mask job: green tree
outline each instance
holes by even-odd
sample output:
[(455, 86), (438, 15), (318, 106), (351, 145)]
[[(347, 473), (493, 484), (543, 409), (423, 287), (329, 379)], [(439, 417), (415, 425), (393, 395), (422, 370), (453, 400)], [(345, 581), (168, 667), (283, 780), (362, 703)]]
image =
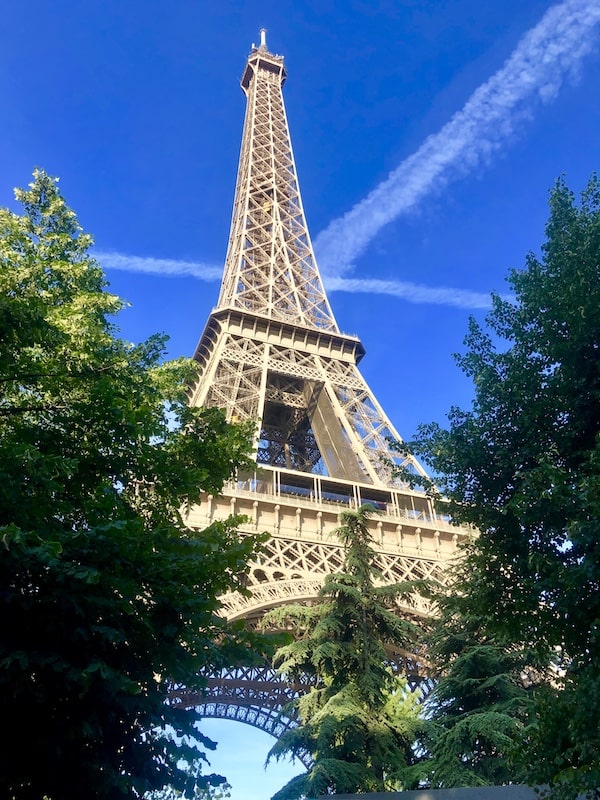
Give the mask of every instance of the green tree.
[[(216, 787), (210, 785), (206, 786), (196, 786), (193, 794), (183, 794), (181, 791), (168, 787), (145, 794), (144, 800), (228, 800), (231, 796), (230, 790), (231, 786), (225, 782)], [(190, 773), (198, 769), (201, 771), (201, 763), (199, 764), (188, 765)]]
[(463, 615), (479, 618), (484, 639), (518, 650), (528, 650), (539, 679), (532, 693), (533, 711), (520, 752), (531, 782), (552, 784), (557, 796), (575, 797), (578, 791), (600, 787), (600, 477), (600, 183), (593, 176), (579, 204), (561, 179), (550, 194), (550, 213), (541, 258), (529, 253), (524, 271), (512, 271), (508, 280), (514, 292), (514, 301), (494, 297), (487, 332), (471, 319), (466, 352), (457, 361), (474, 383), (475, 397), (471, 411), (452, 408), (447, 431), (436, 425), (422, 427), (415, 449), (430, 460), (442, 491), (451, 498), (453, 518), (477, 526), (481, 535), (467, 547), (459, 590)]
[(111, 319), (125, 304), (105, 290), (104, 274), (89, 253), (91, 242), (63, 200), (55, 180), (37, 171), (29, 190), (16, 192), (25, 213), (0, 210), (0, 706), (5, 736), (0, 753), (0, 795), (17, 800), (141, 797), (146, 791), (168, 785), (188, 790), (225, 780), (216, 775), (190, 777), (176, 762), (203, 758), (189, 736), (211, 750), (215, 745), (195, 729), (196, 714), (166, 700), (172, 685), (202, 688), (201, 670), (251, 658), (257, 639), (222, 620), (218, 596), (240, 586), (240, 580), (258, 540), (238, 537), (233, 519), (199, 532), (185, 528), (180, 509), (199, 500), (200, 491), (218, 492), (225, 480), (248, 459), (249, 429), (227, 424), (219, 411), (187, 408), (184, 387), (196, 372), (189, 360), (161, 363), (165, 339), (157, 335), (137, 347), (117, 338)]
[(355, 512), (343, 512), (337, 534), (346, 548), (343, 572), (328, 575), (314, 606), (289, 606), (274, 610), (267, 615), (265, 624), (282, 626), (295, 633), (294, 640), (278, 650), (275, 661), (281, 672), (292, 679), (311, 679), (315, 685), (294, 704), (300, 725), (285, 732), (269, 753), (269, 759), (310, 753), (314, 763), (308, 772), (295, 777), (274, 796), (273, 800), (287, 800), (330, 793), (381, 791), (402, 785), (415, 758), (413, 747), (419, 724), (416, 698), (407, 690), (406, 682), (392, 673), (387, 646), (410, 651), (418, 639), (417, 625), (397, 615), (397, 602), (420, 588), (414, 582), (394, 585), (376, 585), (379, 576), (367, 523), (370, 506), (363, 506)]
[(452, 591), (439, 597), (440, 614), (435, 621), (428, 645), (428, 653), (435, 685), (425, 704), (428, 721), (422, 743), (427, 756), (423, 763), (420, 779), (429, 786), (442, 788), (493, 785), (526, 782), (526, 771), (513, 756), (521, 748), (526, 732), (533, 684), (539, 677), (531, 671), (528, 654), (486, 635), (480, 617), (469, 609), (473, 601), (460, 592), (466, 576), (459, 571), (455, 577), (457, 592)]

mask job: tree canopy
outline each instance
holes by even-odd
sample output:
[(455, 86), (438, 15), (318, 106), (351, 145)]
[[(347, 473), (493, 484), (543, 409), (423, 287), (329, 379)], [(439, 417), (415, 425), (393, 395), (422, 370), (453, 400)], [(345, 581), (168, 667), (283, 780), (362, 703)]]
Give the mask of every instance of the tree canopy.
[(386, 645), (412, 650), (418, 637), (417, 625), (397, 614), (397, 601), (422, 587), (413, 582), (391, 585), (377, 585), (378, 573), (367, 520), (371, 507), (363, 506), (356, 511), (341, 513), (341, 525), (336, 532), (345, 547), (344, 571), (327, 576), (316, 603), (311, 606), (285, 606), (268, 613), (265, 624), (281, 626), (294, 632), (294, 640), (277, 651), (275, 662), (283, 674), (293, 679), (311, 678), (314, 686), (293, 705), (299, 724), (285, 732), (271, 750), (269, 758), (310, 753), (314, 763), (309, 771), (294, 778), (274, 795), (273, 800), (291, 800), (331, 793), (381, 791), (398, 788), (409, 781), (409, 767), (416, 759), (412, 746), (420, 725), (416, 699), (407, 688), (406, 681), (393, 673)]
[(481, 535), (468, 546), (451, 604), (460, 621), (476, 622), (477, 635), (472, 646), (495, 645), (505, 649), (504, 659), (523, 652), (530, 667), (530, 705), (514, 768), (524, 770), (530, 783), (551, 784), (557, 796), (574, 797), (581, 791), (600, 787), (600, 497), (600, 182), (593, 176), (578, 202), (563, 180), (559, 180), (550, 194), (550, 215), (540, 258), (529, 253), (524, 270), (511, 271), (509, 281), (515, 299), (494, 298), (486, 329), (471, 319), (465, 354), (458, 357), (459, 366), (473, 380), (475, 396), (472, 410), (451, 409), (448, 429), (435, 425), (422, 427), (414, 449), (432, 463), (440, 489), (451, 499), (454, 519), (477, 526)]
[(527, 782), (527, 769), (518, 756), (526, 735), (533, 688), (541, 678), (537, 666), (532, 670), (532, 658), (528, 651), (494, 638), (487, 632), (479, 614), (472, 611), (473, 598), (460, 594), (465, 576), (460, 570), (448, 593), (442, 589), (438, 598), (439, 616), (435, 619), (427, 650), (435, 686), (425, 702), (425, 723), (421, 745), (422, 752), (426, 755), (421, 764), (421, 780), (429, 787), (447, 788)]
[(166, 700), (172, 685), (202, 688), (201, 670), (252, 659), (259, 639), (222, 619), (218, 597), (227, 590), (242, 590), (243, 573), (259, 542), (256, 537), (238, 537), (235, 518), (199, 532), (185, 528), (180, 509), (199, 500), (201, 489), (215, 494), (238, 467), (248, 463), (250, 432), (246, 426), (227, 424), (220, 411), (187, 407), (185, 384), (195, 376), (195, 365), (187, 359), (163, 363), (164, 337), (156, 336), (136, 346), (119, 339), (112, 319), (126, 304), (106, 291), (105, 276), (89, 252), (92, 242), (60, 194), (56, 180), (38, 170), (29, 189), (16, 192), (24, 213), (0, 210), (0, 701), (5, 735), (0, 755), (0, 795), (18, 800), (140, 797), (147, 791), (169, 785), (179, 789), (223, 782), (219, 775), (190, 776), (176, 764), (179, 758), (198, 759), (190, 737), (210, 749), (215, 746), (195, 728), (196, 714)]

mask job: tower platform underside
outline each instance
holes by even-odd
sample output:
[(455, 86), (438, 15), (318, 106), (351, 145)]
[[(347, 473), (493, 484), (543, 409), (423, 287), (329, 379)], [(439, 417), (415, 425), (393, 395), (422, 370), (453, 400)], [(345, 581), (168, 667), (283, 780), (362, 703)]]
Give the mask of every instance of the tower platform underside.
[[(279, 605), (314, 600), (326, 576), (343, 568), (344, 548), (335, 533), (340, 523), (340, 512), (367, 504), (374, 508), (369, 523), (383, 583), (395, 583), (408, 580), (443, 581), (446, 564), (457, 554), (458, 545), (469, 533), (451, 524), (423, 492), (380, 486), (271, 467), (266, 465), (227, 484), (221, 496), (207, 496), (202, 504), (191, 509), (188, 518), (189, 526), (201, 530), (216, 519), (222, 519), (232, 514), (244, 516), (249, 520), (240, 526), (240, 533), (268, 532), (270, 537), (258, 562), (251, 565), (248, 584), (253, 596), (248, 599), (235, 594), (223, 597), (225, 611), (230, 619), (242, 618), (255, 622), (267, 610)], [(416, 594), (399, 612), (425, 618), (431, 614), (429, 601)]]
[[(234, 593), (222, 597), (225, 612), (230, 620), (243, 619), (251, 626), (257, 626), (264, 613), (283, 604), (314, 603), (327, 575), (342, 570), (345, 551), (336, 534), (342, 512), (368, 503), (373, 509), (369, 524), (382, 583), (391, 584), (415, 580), (443, 583), (448, 562), (458, 556), (458, 546), (470, 533), (452, 525), (423, 492), (380, 486), (265, 466), (261, 466), (226, 485), (220, 496), (206, 495), (201, 504), (191, 509), (188, 519), (189, 526), (201, 530), (214, 521), (234, 514), (246, 516), (247, 521), (238, 528), (242, 534), (265, 532), (271, 534), (258, 560), (250, 565), (247, 587), (251, 592), (250, 598)], [(179, 703), (196, 706), (202, 716), (232, 719), (260, 728), (277, 737), (289, 726), (296, 724), (287, 704), (310, 686), (306, 685), (290, 686), (269, 664), (259, 668), (232, 668), (210, 678), (205, 692), (200, 694), (180, 693)], [(425, 697), (433, 687), (425, 654), (390, 649), (388, 654), (391, 667), (406, 678), (408, 686)], [(398, 605), (398, 614), (418, 622), (424, 622), (433, 614), (430, 601), (417, 592)]]

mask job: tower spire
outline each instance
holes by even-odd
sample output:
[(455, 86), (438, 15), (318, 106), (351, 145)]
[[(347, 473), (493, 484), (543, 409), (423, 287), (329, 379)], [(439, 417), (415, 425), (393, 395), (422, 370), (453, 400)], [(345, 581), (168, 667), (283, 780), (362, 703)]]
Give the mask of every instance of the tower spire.
[(311, 328), (338, 330), (322, 284), (303, 210), (282, 94), (286, 73), (282, 57), (269, 53), (266, 44), (266, 29), (262, 28), (260, 46), (250, 53), (241, 81), (247, 104), (227, 256), (218, 307), (236, 307), (274, 319), (285, 320)]

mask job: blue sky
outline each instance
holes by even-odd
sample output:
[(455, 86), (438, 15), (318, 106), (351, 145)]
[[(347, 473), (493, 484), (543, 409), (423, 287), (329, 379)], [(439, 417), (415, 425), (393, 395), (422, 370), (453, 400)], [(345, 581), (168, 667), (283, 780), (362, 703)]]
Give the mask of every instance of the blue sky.
[[(295, 1), (99, 0), (5, 3), (0, 39), (0, 205), (13, 205), (12, 187), (28, 183), (34, 165), (60, 176), (63, 192), (87, 231), (93, 234), (114, 291), (132, 303), (119, 321), (124, 335), (135, 342), (158, 330), (170, 334), (170, 356), (191, 355), (217, 296), (228, 234), (245, 102), (238, 82), (251, 44), (265, 25), (270, 49), (285, 56), (288, 73), (285, 97), (305, 210), (336, 318), (343, 331), (360, 335), (368, 351), (360, 369), (400, 433), (409, 439), (419, 423), (443, 419), (451, 404), (468, 404), (471, 388), (455, 367), (451, 353), (460, 351), (469, 313), (482, 319), (491, 289), (504, 293), (507, 268), (523, 266), (526, 251), (540, 249), (547, 212), (547, 193), (559, 174), (578, 192), (600, 162), (600, 0), (505, 0), (486, 4), (476, 0), (345, 0)], [(230, 753), (214, 765), (234, 782), (234, 800), (263, 800), (271, 794), (261, 771), (269, 741), (250, 729), (227, 722), (210, 729)], [(259, 770), (236, 766), (241, 752), (251, 755)]]

